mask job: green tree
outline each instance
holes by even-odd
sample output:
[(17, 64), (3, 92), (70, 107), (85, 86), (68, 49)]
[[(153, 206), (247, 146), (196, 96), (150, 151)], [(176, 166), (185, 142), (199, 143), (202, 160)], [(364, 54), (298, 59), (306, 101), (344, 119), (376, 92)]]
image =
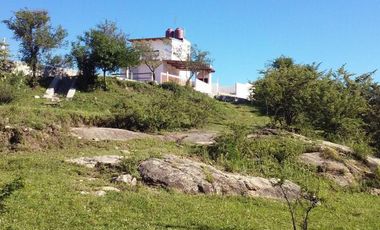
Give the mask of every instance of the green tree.
[(264, 77), (255, 82), (255, 88), (252, 97), (265, 108), (265, 112), (269, 115), (273, 117), (276, 123), (278, 122), (282, 125), (290, 126), (295, 125), (302, 116), (304, 112), (304, 108), (302, 106), (308, 98), (308, 94), (313, 90), (313, 86), (321, 74), (318, 70), (318, 65), (301, 65), (295, 64), (291, 58), (285, 57), (280, 57), (273, 61), (273, 62), (265, 71), (261, 71)]
[(106, 72), (113, 72), (120, 68), (134, 65), (138, 63), (138, 56), (134, 50), (128, 45), (126, 35), (118, 29), (115, 23), (106, 20), (104, 23), (98, 25), (89, 31), (85, 32), (84, 36), (79, 37), (79, 41), (73, 44), (72, 53), (76, 60), (79, 68), (83, 71), (88, 68), (89, 72), (95, 69), (102, 70), (104, 82), (104, 87), (106, 90)]
[(26, 62), (31, 67), (33, 79), (35, 79), (38, 66), (40, 60), (40, 56), (46, 53), (52, 49), (60, 47), (63, 43), (64, 39), (67, 35), (67, 32), (60, 26), (53, 28), (50, 22), (50, 17), (47, 11), (43, 10), (33, 10), (23, 9), (14, 13), (14, 16), (8, 19), (3, 21), (7, 26), (11, 30), (14, 32), (14, 38), (20, 42), (20, 52), (22, 56), (22, 60)]
[(306, 129), (304, 127), (309, 127), (314, 130), (320, 130), (326, 138), (346, 142), (367, 143), (368, 139), (365, 134), (365, 123), (363, 119), (366, 113), (368, 115), (369, 105), (364, 92), (368, 92), (369, 84), (368, 78), (372, 73), (356, 76), (345, 70), (344, 66), (335, 71), (330, 70), (326, 73), (318, 70), (318, 65), (295, 64), (291, 58), (281, 57), (273, 61), (264, 72), (262, 71), (263, 77), (255, 82), (255, 88), (252, 93), (251, 97), (255, 99), (264, 108), (268, 115), (272, 116), (275, 122), (288, 128)]

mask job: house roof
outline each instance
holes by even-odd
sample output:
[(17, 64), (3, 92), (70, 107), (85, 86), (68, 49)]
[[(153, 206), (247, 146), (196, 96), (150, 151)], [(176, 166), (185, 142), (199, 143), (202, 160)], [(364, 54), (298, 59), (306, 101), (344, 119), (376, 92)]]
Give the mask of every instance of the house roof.
[(174, 37), (154, 37), (150, 38), (143, 38), (127, 39), (131, 42), (138, 41), (150, 41), (159, 40), (174, 39), (180, 40), (182, 39), (178, 39)]
[[(186, 62), (182, 61), (174, 60), (163, 60), (167, 63), (177, 68), (177, 69), (186, 70)], [(197, 68), (198, 70), (202, 70), (214, 73), (215, 71), (210, 65), (204, 64), (200, 64)]]

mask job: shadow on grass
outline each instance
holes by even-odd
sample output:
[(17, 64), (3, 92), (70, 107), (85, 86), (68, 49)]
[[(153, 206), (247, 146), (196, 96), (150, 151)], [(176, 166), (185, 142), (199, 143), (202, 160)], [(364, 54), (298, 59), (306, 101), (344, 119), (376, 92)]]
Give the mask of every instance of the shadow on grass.
[(4, 201), (16, 191), (22, 188), (23, 188), (24, 185), (21, 178), (20, 177), (4, 185), (2, 189), (1, 187), (0, 194), (0, 213), (1, 213), (5, 212), (5, 208)]

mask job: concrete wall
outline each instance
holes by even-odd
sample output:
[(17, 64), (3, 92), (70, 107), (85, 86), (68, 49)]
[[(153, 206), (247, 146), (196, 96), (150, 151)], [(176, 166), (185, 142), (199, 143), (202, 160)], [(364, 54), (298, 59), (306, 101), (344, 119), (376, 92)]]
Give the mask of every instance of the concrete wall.
[(194, 82), (194, 88), (195, 90), (200, 92), (205, 93), (211, 96), (213, 95), (212, 86), (212, 84), (209, 84), (197, 79), (195, 79)]
[(249, 99), (250, 92), (252, 85), (249, 83), (236, 83), (235, 86), (235, 93), (236, 97), (245, 99)]

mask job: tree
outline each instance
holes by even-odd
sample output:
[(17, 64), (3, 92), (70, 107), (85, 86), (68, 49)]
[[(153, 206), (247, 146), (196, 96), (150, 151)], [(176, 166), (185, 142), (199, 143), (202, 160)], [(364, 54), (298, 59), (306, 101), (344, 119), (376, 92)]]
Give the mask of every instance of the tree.
[(113, 72), (122, 67), (126, 67), (137, 64), (138, 60), (138, 57), (136, 53), (127, 43), (126, 35), (123, 32), (119, 31), (115, 23), (106, 20), (105, 22), (96, 26), (97, 27), (88, 31), (82, 36), (78, 38), (79, 42), (73, 43), (72, 53), (76, 60), (79, 68), (83, 71), (87, 67), (90, 73), (92, 70), (98, 69), (103, 72), (104, 85), (104, 89), (106, 89), (106, 72)]
[(262, 78), (255, 82), (255, 89), (252, 96), (257, 102), (265, 107), (266, 113), (274, 118), (275, 122), (279, 122), (282, 125), (290, 126), (296, 123), (303, 113), (304, 109), (302, 106), (307, 98), (307, 94), (312, 91), (314, 82), (319, 78), (320, 74), (317, 70), (317, 65), (296, 65), (291, 58), (285, 57), (282, 56), (274, 60), (271, 65), (269, 65), (267, 69), (261, 72), (265, 76)]
[(346, 71), (344, 66), (335, 71), (322, 72), (318, 70), (318, 65), (314, 64), (309, 65), (301, 64), (295, 64), (292, 59), (285, 57), (280, 57), (273, 61), (265, 71), (261, 71), (264, 77), (255, 82), (255, 88), (252, 93), (251, 97), (255, 99), (265, 109), (267, 114), (273, 117), (275, 122), (286, 128), (291, 128), (304, 129), (308, 127), (312, 130), (324, 131), (321, 134), (328, 139), (332, 140), (355, 143), (368, 143), (365, 133), (365, 124), (362, 116), (368, 112), (368, 103), (363, 92), (363, 88), (368, 88), (368, 84), (364, 79), (374, 73), (368, 73), (354, 78), (354, 75)]
[(73, 64), (73, 58), (71, 55), (67, 55), (61, 56), (63, 55), (57, 55), (47, 54), (44, 61), (44, 74), (46, 74), (50, 76), (64, 75), (64, 69), (67, 68), (71, 68)]
[(140, 62), (144, 63), (148, 68), (151, 72), (153, 81), (157, 81), (156, 80), (155, 70), (162, 64), (162, 59), (161, 59), (159, 51), (154, 50), (152, 46), (148, 43), (143, 41), (139, 42), (134, 42), (133, 46), (135, 50), (136, 50), (140, 57)]
[(67, 32), (60, 26), (53, 28), (50, 23), (50, 18), (47, 11), (43, 10), (33, 10), (23, 9), (15, 12), (14, 16), (7, 20), (2, 21), (7, 25), (7, 27), (14, 32), (14, 38), (20, 42), (20, 51), (22, 56), (22, 60), (26, 62), (31, 67), (33, 79), (35, 79), (40, 56), (46, 53), (52, 49), (60, 47), (63, 43), (64, 38), (67, 36)]
[(179, 47), (178, 49), (174, 50), (174, 54), (183, 62), (186, 70), (190, 72), (190, 74), (187, 80), (186, 81), (186, 85), (189, 85), (192, 78), (197, 75), (202, 71), (209, 69), (213, 61), (210, 57), (209, 58), (210, 54), (208, 51), (204, 51), (198, 48), (198, 47), (195, 43), (194, 45), (190, 47), (190, 52), (186, 49), (183, 47)]
[(3, 75), (3, 74), (11, 72), (14, 66), (12, 62), (9, 60), (10, 56), (9, 49), (9, 45), (5, 42), (5, 38), (4, 40), (0, 42), (0, 74)]

